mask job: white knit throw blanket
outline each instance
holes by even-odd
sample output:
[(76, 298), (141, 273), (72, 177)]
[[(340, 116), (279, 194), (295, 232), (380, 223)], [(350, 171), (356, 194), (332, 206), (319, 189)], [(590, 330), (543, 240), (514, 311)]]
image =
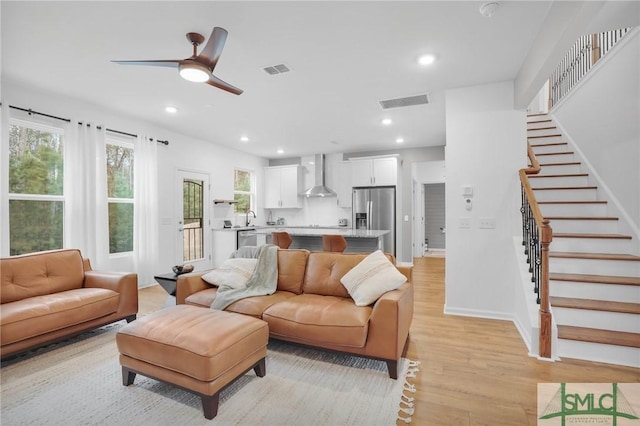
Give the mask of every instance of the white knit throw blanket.
[(212, 309), (223, 310), (231, 304), (241, 299), (249, 297), (273, 294), (276, 290), (278, 273), (277, 264), (277, 246), (268, 244), (257, 247), (250, 246), (246, 247), (242, 247), (234, 252), (230, 258), (258, 258), (256, 268), (245, 286), (238, 288), (233, 288), (225, 286), (220, 286), (216, 294), (216, 298), (211, 305)]

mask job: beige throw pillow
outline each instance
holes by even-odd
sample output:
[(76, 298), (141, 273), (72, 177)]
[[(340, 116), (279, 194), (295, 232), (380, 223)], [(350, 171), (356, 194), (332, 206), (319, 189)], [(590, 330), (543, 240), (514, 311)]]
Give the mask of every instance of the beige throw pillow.
[(246, 284), (251, 277), (256, 267), (258, 259), (252, 258), (232, 258), (224, 261), (222, 265), (202, 276), (202, 279), (208, 283), (217, 286), (226, 286), (232, 288), (240, 288), (246, 286)]
[(368, 256), (343, 276), (340, 280), (355, 302), (356, 306), (368, 306), (374, 302), (385, 293), (398, 288), (406, 281), (406, 277), (401, 273), (397, 269), (381, 251), (377, 250)]

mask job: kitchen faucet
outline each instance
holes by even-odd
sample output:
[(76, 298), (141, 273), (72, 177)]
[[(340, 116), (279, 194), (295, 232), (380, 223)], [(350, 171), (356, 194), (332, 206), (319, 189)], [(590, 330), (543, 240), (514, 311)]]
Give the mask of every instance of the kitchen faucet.
[(250, 213), (253, 214), (254, 219), (256, 218), (256, 214), (252, 210), (248, 210), (246, 213), (245, 227), (246, 226), (248, 227), (250, 225), (249, 216)]

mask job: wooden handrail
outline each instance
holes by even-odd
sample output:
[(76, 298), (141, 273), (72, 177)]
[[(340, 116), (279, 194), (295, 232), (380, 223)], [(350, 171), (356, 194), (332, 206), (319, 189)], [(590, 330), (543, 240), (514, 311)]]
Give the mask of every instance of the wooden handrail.
[(539, 234), (541, 250), (540, 257), (540, 285), (539, 294), (540, 300), (539, 313), (540, 317), (539, 346), (539, 356), (545, 358), (551, 358), (552, 318), (549, 302), (549, 246), (553, 237), (552, 229), (549, 224), (549, 220), (544, 218), (541, 212), (527, 175), (538, 174), (541, 168), (538, 162), (530, 144), (528, 142), (527, 151), (529, 160), (531, 165), (526, 168), (520, 169), (519, 173), (521, 184), (527, 199), (536, 224), (539, 230)]
[(537, 174), (540, 172), (541, 168), (533, 150), (530, 143), (527, 143), (527, 152), (529, 160), (532, 164), (527, 168), (523, 169), (527, 175), (532, 174)]

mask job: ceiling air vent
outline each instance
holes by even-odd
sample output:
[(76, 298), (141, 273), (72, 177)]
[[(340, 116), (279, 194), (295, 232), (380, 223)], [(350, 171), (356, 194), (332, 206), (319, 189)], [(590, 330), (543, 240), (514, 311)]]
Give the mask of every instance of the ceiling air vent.
[(383, 109), (389, 109), (393, 108), (404, 107), (427, 104), (429, 103), (429, 98), (428, 94), (423, 94), (419, 95), (412, 96), (406, 97), (379, 101), (379, 103)]
[(269, 75), (273, 75), (285, 73), (290, 71), (290, 69), (287, 65), (283, 64), (279, 64), (271, 66), (270, 66), (263, 68), (265, 72), (269, 74)]

